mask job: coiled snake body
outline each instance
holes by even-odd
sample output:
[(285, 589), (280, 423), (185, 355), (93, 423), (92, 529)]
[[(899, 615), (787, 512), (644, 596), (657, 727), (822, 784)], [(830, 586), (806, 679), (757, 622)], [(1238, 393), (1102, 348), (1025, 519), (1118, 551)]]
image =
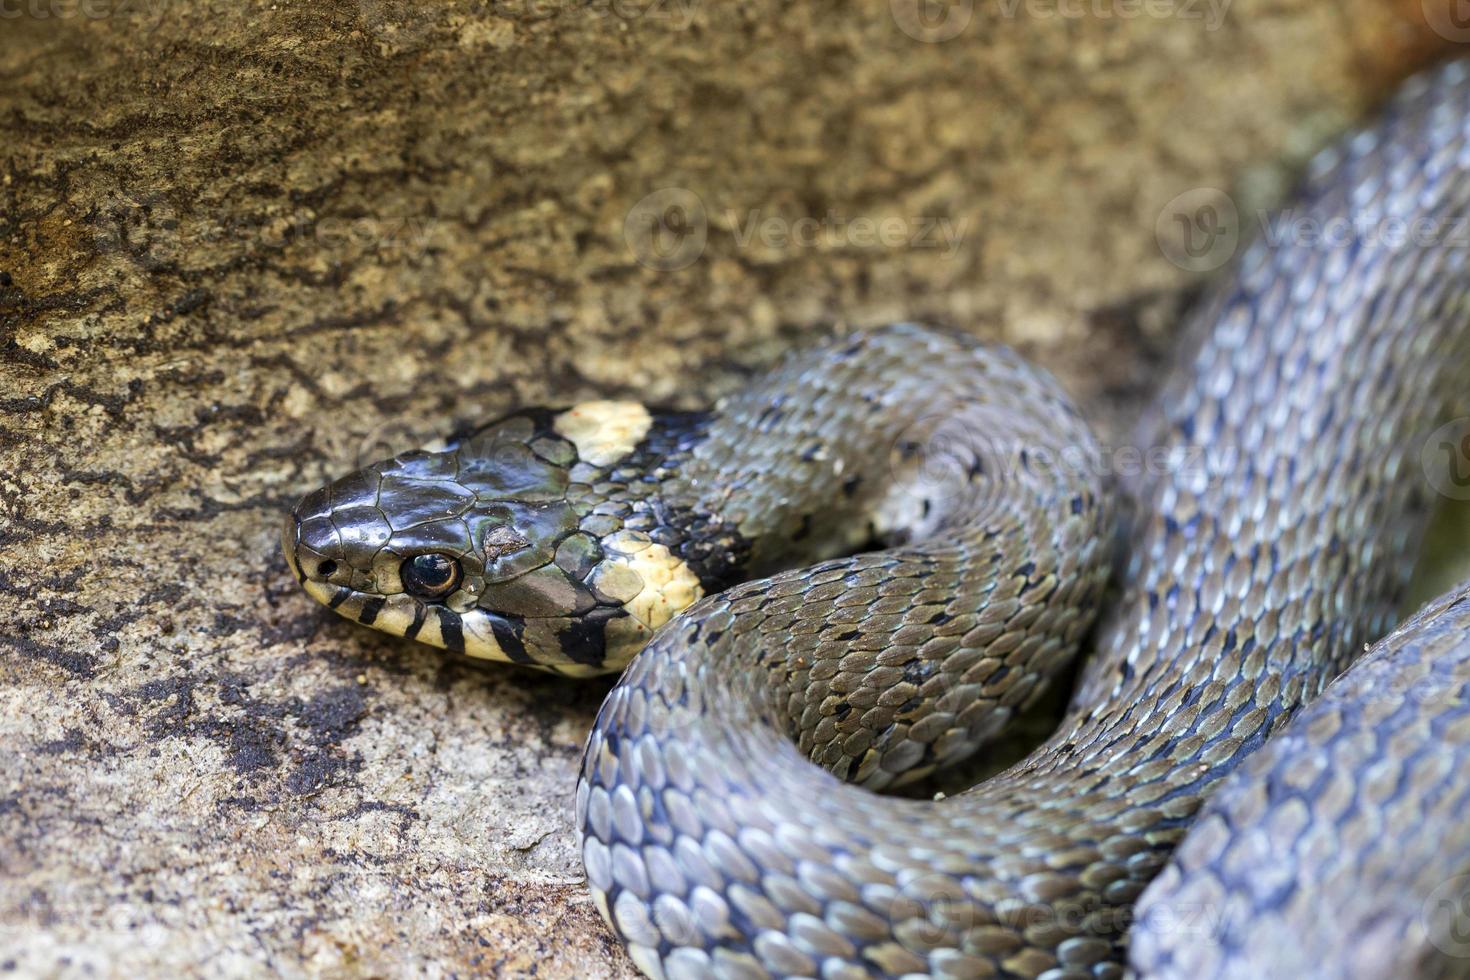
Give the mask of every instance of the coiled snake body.
[[(1418, 543), (1432, 491), (1419, 470), (1419, 448), (1442, 419), (1467, 364), (1467, 249), (1440, 241), (1396, 243), (1355, 233), (1344, 242), (1258, 240), (1197, 311), (1188, 350), (1143, 430), (1158, 465), (1138, 485), (1120, 594), (1091, 633), (1111, 564), (1113, 509), (1096, 442), (1054, 382), (1007, 351), (915, 325), (860, 332), (805, 351), (708, 413), (657, 413), (620, 401), (520, 412), (436, 452), (406, 453), (308, 495), (286, 523), (284, 549), (310, 594), (355, 620), (468, 654), (580, 675), (630, 666), (609, 696), (588, 741), (575, 807), (592, 895), (640, 968), (654, 977), (1121, 976), (1131, 930), (1133, 966), (1147, 976), (1402, 975), (1463, 969), (1436, 903), (1464, 901), (1470, 844), (1462, 803), (1470, 796), (1469, 602), (1451, 596), (1378, 648), (1281, 734), (1270, 738), (1386, 628)], [(1318, 226), (1452, 228), (1470, 217), (1470, 70), (1459, 62), (1408, 82), (1377, 122), (1313, 163), (1294, 213)], [(1054, 736), (1019, 764), (953, 798), (925, 801), (877, 794), (971, 755), (1039, 694), (1089, 635), (1092, 647), (1068, 715)], [(1167, 872), (1145, 893), (1213, 790), (1230, 776)], [(1265, 946), (1289, 938), (1310, 952), (1295, 961)], [(1409, 696), (1427, 677), (1436, 697)]]

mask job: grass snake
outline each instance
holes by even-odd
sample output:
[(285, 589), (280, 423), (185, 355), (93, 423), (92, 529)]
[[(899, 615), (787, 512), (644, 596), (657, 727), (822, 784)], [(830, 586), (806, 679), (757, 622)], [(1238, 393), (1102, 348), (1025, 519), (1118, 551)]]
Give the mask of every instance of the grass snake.
[[(1196, 307), (1183, 354), (1139, 431), (1161, 464), (1117, 497), (1093, 433), (1055, 381), (1006, 349), (917, 324), (856, 331), (799, 352), (707, 412), (669, 412), (622, 400), (523, 410), (454, 439), (444, 450), (403, 453), (309, 493), (284, 523), (283, 547), (308, 593), (351, 620), (468, 655), (583, 677), (624, 668), (588, 740), (575, 804), (586, 872), (597, 907), (651, 977), (1119, 977), (1129, 962), (1139, 976), (1392, 976), (1466, 973), (1441, 910), (1467, 901), (1470, 776), (1470, 599), (1451, 594), (1380, 645), (1312, 701), (1390, 625), (1433, 499), (1418, 452), (1465, 385), (1467, 247), (1366, 234), (1389, 223), (1446, 230), (1470, 219), (1470, 69), (1458, 61), (1408, 81), (1375, 122), (1323, 152), (1311, 165), (1290, 214), (1346, 237), (1261, 236)], [(1041, 695), (1085, 644), (1088, 653), (1067, 714), (1054, 735), (1018, 764), (954, 797), (924, 800), (883, 793), (972, 756)], [(1114, 571), (1115, 530), (1125, 512), (1126, 557)]]

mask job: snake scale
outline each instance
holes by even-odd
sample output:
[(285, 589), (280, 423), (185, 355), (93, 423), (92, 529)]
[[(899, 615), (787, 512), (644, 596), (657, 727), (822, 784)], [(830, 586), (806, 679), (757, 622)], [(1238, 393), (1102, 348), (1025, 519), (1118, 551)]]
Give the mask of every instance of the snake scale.
[[(1395, 220), (1415, 229), (1451, 229), (1470, 219), (1470, 63), (1456, 62), (1409, 80), (1373, 124), (1323, 152), (1309, 167), (1292, 214), (1358, 230), (1338, 240), (1261, 236), (1195, 309), (1182, 356), (1140, 431), (1157, 461), (1118, 507), (1096, 440), (1054, 380), (1005, 349), (916, 324), (857, 331), (799, 352), (708, 412), (670, 412), (616, 400), (517, 412), (449, 443), (380, 462), (305, 496), (283, 527), (291, 569), (313, 597), (355, 621), (467, 655), (581, 676), (623, 669), (587, 742), (575, 809), (592, 897), (641, 970), (653, 977), (1121, 977), (1194, 977), (1470, 975), (1468, 937), (1454, 933), (1470, 870), (1470, 597), (1450, 595), (1391, 636), (1317, 697), (1391, 622), (1433, 499), (1418, 453), (1465, 385), (1470, 286), (1466, 246), (1361, 234)], [(1037, 698), (1084, 644), (1088, 652), (1068, 713), (1053, 736), (1018, 764), (960, 794), (931, 800), (881, 794), (973, 755)], [(1104, 602), (1122, 512), (1127, 545), (1113, 600)]]

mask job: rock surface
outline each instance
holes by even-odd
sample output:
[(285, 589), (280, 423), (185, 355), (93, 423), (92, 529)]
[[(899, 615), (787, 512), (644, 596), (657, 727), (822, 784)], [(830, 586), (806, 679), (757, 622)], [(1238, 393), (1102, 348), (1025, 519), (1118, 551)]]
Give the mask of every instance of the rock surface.
[(854, 323), (926, 317), (1014, 343), (1053, 369), (1113, 431), (1154, 378), (1189, 290), (1230, 252), (1232, 228), (1189, 253), (1181, 230), (1234, 201), (1238, 232), (1283, 191), (1292, 168), (1411, 69), (1462, 38), (1434, 2), (1031, 0), (718, 5), (676, 0), (448, 4), (29, 0), (6, 8), (0, 51), (0, 867), (0, 968), (35, 974), (230, 973), (628, 975), (632, 969), (585, 897), (569, 812), (580, 745), (606, 686), (468, 667), (337, 619), (298, 591), (275, 551), (276, 520), (296, 497), (331, 476), (521, 402), (605, 396), (702, 403), (804, 336)]

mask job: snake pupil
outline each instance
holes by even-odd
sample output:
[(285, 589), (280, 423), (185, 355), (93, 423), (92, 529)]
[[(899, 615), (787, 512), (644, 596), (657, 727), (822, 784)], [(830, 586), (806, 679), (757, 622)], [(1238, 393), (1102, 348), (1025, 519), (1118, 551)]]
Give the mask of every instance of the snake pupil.
[(433, 553), (416, 556), (405, 561), (401, 570), (401, 576), (406, 591), (420, 598), (437, 599), (449, 594), (458, 586), (462, 575), (459, 564), (454, 558), (441, 554)]
[(322, 578), (328, 578), (337, 571), (337, 562), (330, 560), (324, 560), (317, 566), (317, 575)]

